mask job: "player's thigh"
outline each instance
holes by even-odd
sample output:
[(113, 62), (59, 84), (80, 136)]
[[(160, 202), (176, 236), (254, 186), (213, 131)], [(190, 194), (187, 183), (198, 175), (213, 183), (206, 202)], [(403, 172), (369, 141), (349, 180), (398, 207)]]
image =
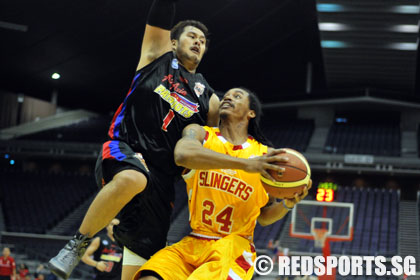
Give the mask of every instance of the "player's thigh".
[[(177, 243), (171, 246), (165, 248), (161, 250), (154, 254), (150, 260), (143, 265), (138, 273), (134, 279), (144, 279), (141, 277), (152, 275), (155, 273), (165, 280), (183, 280), (187, 279), (194, 269), (190, 259), (189, 253), (192, 249), (191, 246), (192, 246), (191, 242), (185, 242), (185, 238)], [(149, 273), (153, 271), (153, 274)]]
[(95, 175), (98, 186), (104, 186), (112, 181), (114, 186), (131, 193), (139, 193), (144, 189), (149, 179), (150, 172), (146, 163), (141, 154), (134, 152), (130, 146), (124, 142), (120, 141), (109, 141), (103, 144), (103, 148), (97, 160), (95, 170)]
[(121, 280), (132, 280), (134, 275), (141, 267), (139, 264), (139, 266), (129, 265), (123, 265), (122, 270)]
[(122, 273), (121, 280), (132, 280), (132, 279), (135, 274), (141, 267), (141, 266), (147, 262), (147, 260), (130, 250), (126, 247), (125, 246), (123, 250), (123, 254)]
[(251, 280), (254, 271), (253, 266), (256, 256), (255, 250), (252, 244), (245, 238), (235, 235), (230, 235), (213, 243), (206, 259), (188, 278), (188, 280), (222, 279), (242, 279)]

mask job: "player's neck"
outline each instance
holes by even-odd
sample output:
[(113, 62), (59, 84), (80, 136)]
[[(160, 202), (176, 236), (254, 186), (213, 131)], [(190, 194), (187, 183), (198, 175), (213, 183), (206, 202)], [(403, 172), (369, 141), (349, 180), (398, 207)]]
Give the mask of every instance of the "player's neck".
[(196, 72), (197, 67), (198, 65), (191, 63), (183, 63), (179, 62), (187, 71), (193, 74), (197, 73)]
[(176, 52), (175, 55), (177, 58), (179, 64), (183, 67), (189, 72), (195, 75), (198, 64), (191, 61), (185, 57), (181, 56), (178, 56), (178, 55)]
[(247, 141), (248, 137), (248, 123), (246, 122), (234, 122), (236, 123), (224, 121), (222, 120), (219, 127), (222, 136), (232, 144), (236, 145), (240, 145)]

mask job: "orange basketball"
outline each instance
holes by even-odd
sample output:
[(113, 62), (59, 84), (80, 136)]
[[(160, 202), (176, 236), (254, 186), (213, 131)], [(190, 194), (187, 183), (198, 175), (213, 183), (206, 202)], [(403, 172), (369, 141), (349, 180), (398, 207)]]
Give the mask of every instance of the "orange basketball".
[(273, 171), (269, 171), (270, 175), (277, 181), (274, 182), (266, 178), (261, 175), (261, 180), (264, 187), (267, 192), (272, 196), (278, 198), (294, 198), (295, 193), (302, 194), (304, 187), (308, 185), (310, 180), (311, 175), (311, 171), (308, 163), (304, 156), (298, 152), (292, 149), (285, 149), (286, 153), (281, 155), (289, 159), (287, 163), (275, 163), (278, 165), (286, 169), (282, 176)]

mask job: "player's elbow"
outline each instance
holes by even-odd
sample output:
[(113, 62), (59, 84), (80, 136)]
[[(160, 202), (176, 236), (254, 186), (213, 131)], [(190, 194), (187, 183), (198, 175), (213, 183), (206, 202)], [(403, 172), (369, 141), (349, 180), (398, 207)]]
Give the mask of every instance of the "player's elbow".
[(181, 166), (185, 167), (184, 165), (186, 161), (186, 157), (184, 153), (180, 152), (175, 152), (174, 157), (175, 162), (177, 166)]
[(181, 148), (179, 149), (175, 149), (174, 158), (175, 162), (177, 166), (187, 167), (188, 169), (188, 162), (189, 162), (192, 155), (190, 152), (185, 149)]

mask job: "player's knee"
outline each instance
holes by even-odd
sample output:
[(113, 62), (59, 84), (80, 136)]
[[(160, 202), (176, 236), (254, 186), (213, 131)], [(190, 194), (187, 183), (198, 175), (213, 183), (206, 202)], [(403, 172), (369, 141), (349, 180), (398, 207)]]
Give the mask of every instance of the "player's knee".
[(115, 175), (113, 179), (121, 195), (128, 196), (134, 196), (144, 190), (147, 183), (147, 179), (144, 174), (138, 171), (134, 170), (124, 170)]

